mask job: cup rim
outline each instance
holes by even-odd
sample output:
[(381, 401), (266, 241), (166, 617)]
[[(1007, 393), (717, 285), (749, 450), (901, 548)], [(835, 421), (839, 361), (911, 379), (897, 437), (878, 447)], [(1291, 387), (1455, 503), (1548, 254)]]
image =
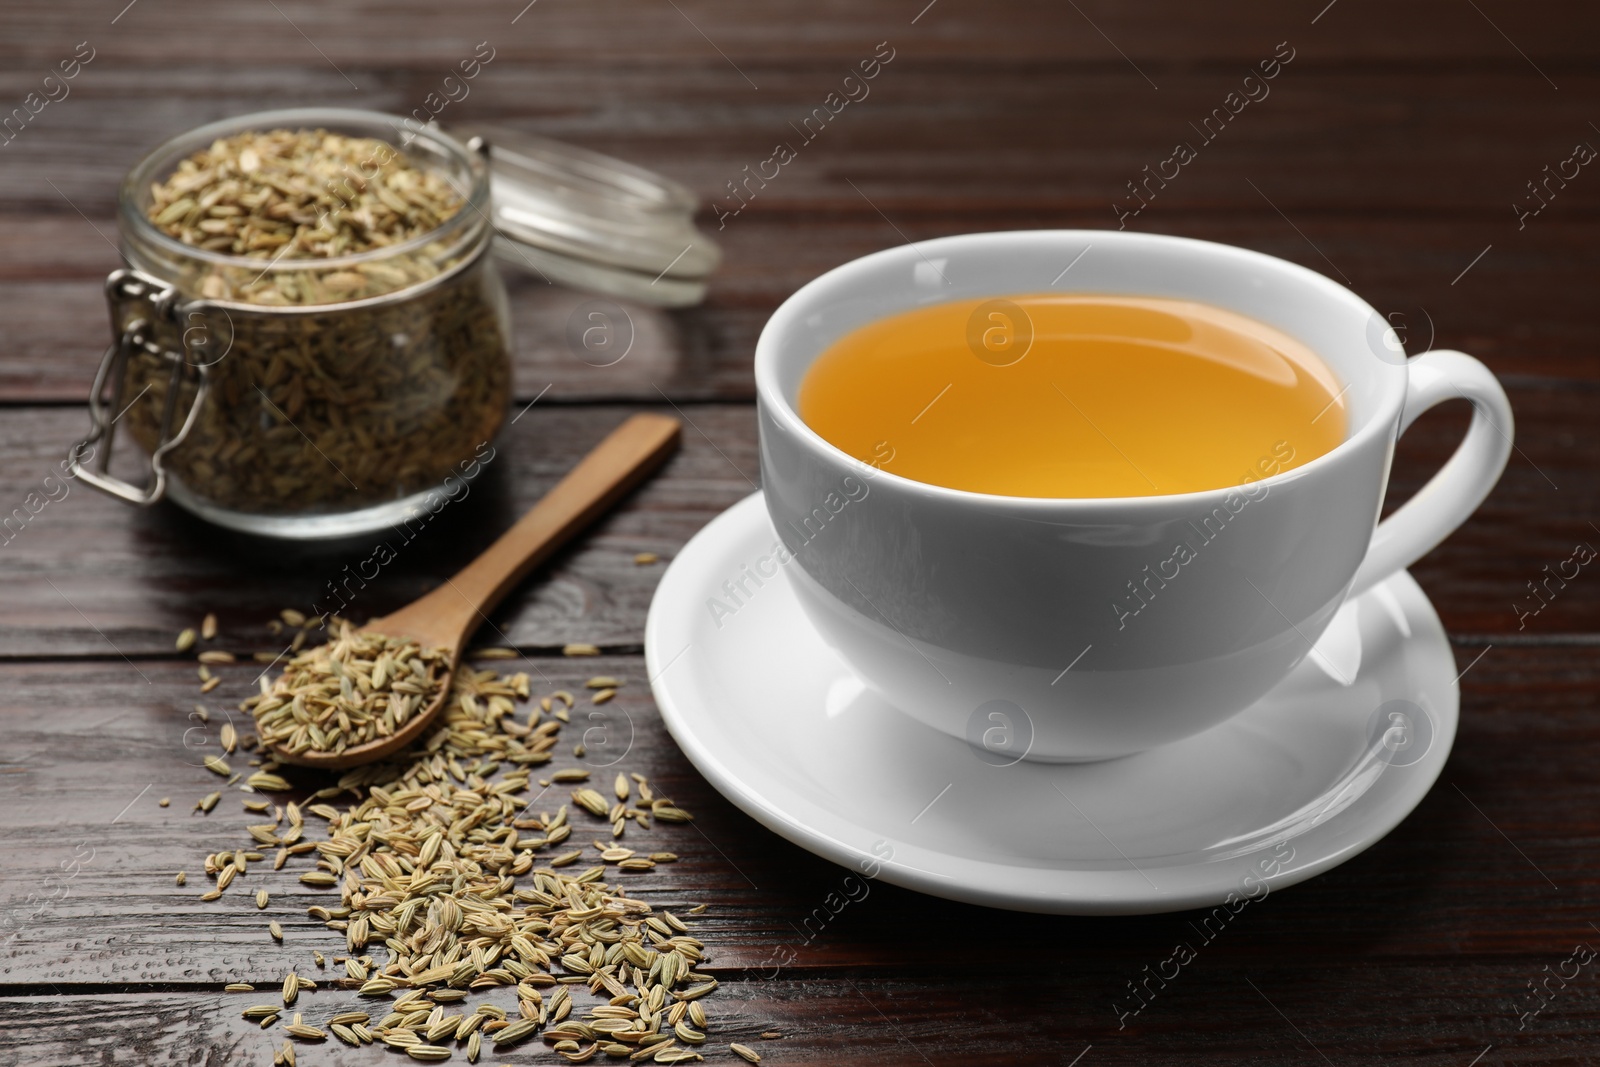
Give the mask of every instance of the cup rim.
[[(888, 260), (919, 259), (959, 251), (963, 245), (1014, 238), (1029, 241), (1045, 238), (1145, 245), (1152, 253), (1175, 246), (1202, 250), (1207, 254), (1274, 270), (1379, 320), (1379, 313), (1350, 289), (1317, 272), (1284, 259), (1232, 245), (1181, 236), (1109, 230), (1044, 229), (968, 233), (913, 242), (857, 257), (818, 276), (787, 297), (763, 326), (755, 348), (754, 367), (758, 404), (779, 427), (814, 451), (821, 451), (843, 465), (861, 469), (864, 477), (890, 479), (888, 483), (935, 501), (998, 505), (1041, 511), (1121, 512), (1217, 504), (1243, 486), (1272, 488), (1318, 474), (1381, 434), (1391, 434), (1401, 414), (1406, 390), (1405, 365), (1373, 359), (1383, 393), (1371, 418), (1328, 451), (1298, 467), (1250, 482), (1182, 493), (1111, 497), (1037, 497), (984, 493), (923, 482), (876, 467), (839, 449), (808, 426), (785, 396), (778, 380), (777, 336), (808, 312), (819, 290), (875, 269)], [(989, 294), (996, 297), (1014, 296), (1014, 290)]]

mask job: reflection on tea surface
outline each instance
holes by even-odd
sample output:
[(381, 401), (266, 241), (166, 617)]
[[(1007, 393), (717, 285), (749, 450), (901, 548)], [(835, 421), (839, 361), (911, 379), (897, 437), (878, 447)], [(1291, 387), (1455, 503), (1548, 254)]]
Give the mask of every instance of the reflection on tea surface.
[(1274, 328), (1227, 310), (1196, 302), (1137, 296), (1045, 294), (957, 301), (914, 309), (872, 323), (843, 337), (817, 359), (800, 387), (799, 410), (804, 421), (833, 446), (895, 474), (932, 484), (982, 493), (1032, 497), (1117, 497), (1182, 493), (1227, 487), (1301, 465), (1339, 445), (1345, 434), (1346, 408), (1334, 375), (1308, 347)]

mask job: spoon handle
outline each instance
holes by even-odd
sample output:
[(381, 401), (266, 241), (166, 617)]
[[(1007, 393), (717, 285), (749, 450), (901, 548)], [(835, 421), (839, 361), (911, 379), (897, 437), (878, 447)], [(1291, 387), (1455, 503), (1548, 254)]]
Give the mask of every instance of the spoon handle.
[(431, 592), (393, 614), (367, 624), (374, 630), (431, 637), (437, 646), (460, 648), (507, 592), (565, 542), (607, 510), (665, 462), (678, 444), (680, 425), (676, 418), (653, 414), (635, 414), (605, 438), (512, 527), (466, 567)]

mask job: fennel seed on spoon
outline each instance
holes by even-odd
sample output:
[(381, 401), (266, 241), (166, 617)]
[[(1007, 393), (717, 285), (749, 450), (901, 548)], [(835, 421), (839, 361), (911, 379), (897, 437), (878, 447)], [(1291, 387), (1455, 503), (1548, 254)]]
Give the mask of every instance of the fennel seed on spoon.
[(334, 640), (296, 655), (276, 681), (269, 685), (263, 677), (262, 693), (245, 701), (240, 708), (253, 714), (262, 743), (289, 754), (316, 752), (335, 753), (394, 734), (415, 715), (429, 707), (439, 693), (450, 668), (451, 651), (443, 648), (423, 648), (413, 640), (356, 630), (347, 622), (337, 619), (338, 635)]

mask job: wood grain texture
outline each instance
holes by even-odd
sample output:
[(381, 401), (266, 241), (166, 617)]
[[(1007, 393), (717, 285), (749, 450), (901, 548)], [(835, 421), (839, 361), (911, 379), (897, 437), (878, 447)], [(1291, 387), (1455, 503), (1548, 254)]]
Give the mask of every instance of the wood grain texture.
[(380, 633), (406, 634), (460, 651), (506, 594), (562, 546), (644, 482), (676, 451), (682, 424), (674, 417), (640, 412), (627, 418), (588, 452), (522, 516), (462, 570), (425, 596), (368, 624)]
[[(531, 63), (509, 52), (486, 69), (456, 113), (461, 123), (495, 122), (556, 136), (653, 166), (690, 185), (707, 203), (701, 221), (728, 253), (704, 307), (675, 313), (628, 305), (638, 342), (616, 367), (590, 368), (567, 338), (568, 320), (584, 298), (512, 271), (516, 389), (527, 399), (551, 385), (551, 399), (658, 400), (658, 388), (677, 399), (750, 398), (749, 357), (764, 317), (794, 289), (827, 268), (903, 240), (990, 229), (1117, 226), (1116, 210), (1139, 206), (1129, 190), (1185, 140), (1200, 152), (1174, 179), (1142, 187), (1150, 205), (1126, 222), (1131, 228), (1225, 241), (1287, 257), (1349, 284), (1385, 314), (1399, 313), (1414, 349), (1435, 342), (1470, 349), (1499, 371), (1592, 378), (1600, 332), (1575, 281), (1600, 267), (1600, 181), (1554, 181), (1547, 209), (1520, 221), (1512, 205), (1538, 206), (1528, 188), (1595, 134), (1584, 111), (1599, 85), (1589, 70), (1563, 75), (1566, 92), (1554, 92), (1530, 68), (1340, 67), (1307, 48), (1209, 144), (1195, 128), (1241, 82), (1245, 65), (1166, 67), (1156, 93), (1130, 72), (1074, 63), (925, 56), (913, 42), (809, 142), (797, 127), (838, 86), (851, 61), (811, 56), (781, 65), (745, 101), (701, 63), (653, 61), (609, 69), (591, 62)], [(164, 138), (215, 118), (268, 107), (334, 102), (406, 113), (433, 83), (393, 71), (352, 94), (332, 68), (246, 65), (213, 91), (214, 77), (190, 67), (145, 67), (111, 53), (83, 70), (70, 97), (46, 109), (7, 145), (0, 180), (1, 321), (8, 323), (0, 400), (82, 401), (107, 335), (100, 284), (116, 265), (114, 200), (123, 172)], [(747, 176), (783, 142), (798, 153), (770, 182)], [(25, 94), (32, 83), (24, 73), (0, 77), (0, 93)], [(864, 35), (859, 56), (871, 56), (873, 37)], [(1457, 282), (1477, 254), (1493, 249)]]
[[(240, 650), (270, 647), (262, 624), (287, 605), (309, 613), (336, 608), (358, 621), (388, 613), (429, 591), (487, 547), (632, 410), (614, 407), (535, 407), (504, 433), (483, 476), (437, 514), (399, 528), (385, 539), (396, 559), (379, 567), (372, 542), (292, 545), (227, 534), (166, 505), (138, 512), (76, 484), (59, 503), (49, 503), (0, 552), (11, 622), (0, 620), (0, 646), (13, 655), (144, 655), (168, 653), (177, 630), (213, 609)], [(715, 405), (658, 409), (686, 418), (683, 447), (662, 472), (509, 597), (478, 637), (483, 641), (554, 649), (574, 640), (637, 650), (647, 604), (664, 564), (638, 567), (634, 555), (654, 551), (667, 560), (705, 521), (752, 491), (758, 475), (751, 408)], [(15, 498), (35, 489), (85, 418), (75, 409), (18, 409), (5, 415), (9, 425), (50, 444), (23, 446), (0, 466), (19, 475)], [(61, 554), (72, 528), (80, 533), (71, 561)], [(55, 557), (52, 563), (28, 562), (40, 552)], [(43, 607), (43, 615), (24, 616), (30, 603)]]
[[(1068, 955), (1051, 975), (992, 975), (959, 1000), (948, 995), (948, 981), (932, 970), (895, 978), (861, 975), (848, 979), (726, 979), (711, 1010), (712, 1031), (704, 1050), (708, 1063), (741, 1064), (726, 1046), (735, 1039), (759, 1050), (767, 1067), (836, 1067), (840, 1064), (956, 1064), (983, 1067), (1090, 1062), (1127, 1067), (1325, 1062), (1399, 1062), (1426, 1067), (1461, 1067), (1492, 1045), (1493, 1063), (1519, 1067), (1585, 1064), (1600, 1002), (1591, 986), (1572, 987), (1525, 1032), (1505, 1034), (1486, 990), (1521, 978), (1514, 965), (1459, 964), (1444, 985), (1426, 965), (1400, 964), (1329, 971), (1312, 960), (1250, 968), (1212, 959), (1184, 985), (1170, 989), (1140, 1018), (1119, 1031), (1095, 981)], [(0, 1031), (0, 1053), (40, 1057), (61, 1067), (121, 1065), (267, 1063), (284, 1038), (237, 1017), (250, 994), (227, 995), (210, 988), (179, 988), (154, 992), (82, 991), (64, 995), (26, 995), (7, 1000), (10, 1025)], [(383, 1049), (352, 1049), (332, 1041), (298, 1048), (299, 1063), (350, 1067), (411, 1062)], [(542, 1044), (530, 1043), (508, 1052), (486, 1054), (480, 1062), (519, 1065), (563, 1063)], [(303, 993), (298, 1004), (313, 1022), (335, 1013), (326, 995)], [(1198, 1032), (1194, 1019), (1226, 1020), (1213, 1031)], [(760, 1040), (766, 1027), (786, 1034), (782, 1040)]]
[[(1170, 211), (1158, 201), (1132, 228), (1241, 245), (1299, 263), (1335, 278), (1343, 270), (1361, 296), (1403, 329), (1411, 351), (1450, 346), (1476, 355), (1502, 376), (1600, 381), (1600, 329), (1582, 281), (1600, 274), (1600, 223), (1582, 220), (1517, 231), (1508, 205), (1494, 205), (1493, 220), (1370, 219), (1295, 210), (1291, 224), (1259, 200), (1212, 213)], [(785, 297), (816, 276), (854, 258), (913, 239), (987, 230), (1063, 227), (1105, 228), (1113, 187), (1101, 201), (1074, 206), (1042, 205), (1003, 211), (987, 206), (955, 212), (934, 202), (901, 203), (881, 192), (882, 176), (862, 188), (890, 215), (886, 220), (843, 184), (843, 195), (802, 214), (755, 206), (717, 235), (727, 256), (702, 307), (668, 312), (618, 300), (635, 339), (633, 349), (615, 365), (594, 367), (568, 338), (569, 324), (591, 298), (506, 270), (513, 316), (514, 389), (524, 403), (543, 393), (550, 403), (753, 400), (751, 361), (761, 326)], [(109, 336), (102, 289), (105, 273), (117, 264), (112, 252), (80, 218), (27, 219), (13, 214), (0, 220), (0, 276), (0, 320), (7, 324), (0, 370), (0, 403), (83, 403)], [(42, 246), (96, 263), (59, 278), (25, 257)], [(1490, 244), (1494, 247), (1455, 286), (1450, 283)], [(1235, 193), (1255, 195), (1241, 178)]]
[[(683, 860), (629, 880), (630, 892), (661, 907), (709, 906), (694, 926), (712, 953), (711, 971), (727, 984), (708, 1005), (725, 1041), (775, 1026), (791, 1035), (772, 1062), (828, 1063), (848, 1048), (912, 1060), (921, 1044), (935, 1063), (997, 1062), (1087, 1043), (1118, 1063), (1238, 1062), (1243, 1056), (1303, 1061), (1312, 1050), (1272, 1020), (1280, 1009), (1326, 1054), (1444, 1064), (1493, 1042), (1508, 1063), (1544, 1063), (1600, 1026), (1600, 992), (1576, 981), (1522, 1032), (1525, 984), (1587, 941), (1600, 887), (1593, 865), (1600, 789), (1584, 769), (1600, 756), (1596, 667), (1587, 649), (1521, 647), (1490, 655), (1471, 668), (1456, 749), (1437, 788), (1389, 837), (1340, 869), (1262, 900), (1207, 943), (1189, 925), (1203, 913), (1106, 920), (1027, 916), (952, 904), (879, 883), (821, 922), (815, 916), (846, 872), (770, 836), (714, 793), (672, 745), (653, 708), (638, 657), (542, 658), (503, 665), (531, 671), (537, 692), (576, 687), (593, 672), (624, 679), (619, 700), (604, 706), (611, 743), (579, 762), (565, 739), (551, 768), (605, 763), (641, 773), (697, 816), (694, 826), (664, 826), (626, 840), (679, 852)], [(219, 994), (231, 979), (268, 985), (293, 963), (315, 976), (310, 951), (338, 952), (338, 940), (303, 913), (324, 894), (297, 884), (293, 872), (254, 871), (218, 903), (198, 903), (200, 859), (241, 836), (249, 817), (233, 792), (208, 816), (189, 809), (219, 782), (200, 763), (226, 713), (218, 699), (210, 730), (188, 716), (196, 685), (190, 663), (155, 661), (0, 666), (7, 749), (0, 773), (8, 861), (0, 875), (7, 939), (0, 961), (0, 1007), (13, 1048), (56, 1048), (63, 1062), (133, 1062), (100, 1051), (113, 1026), (142, 1002), (163, 1014), (138, 1039), (178, 1063), (199, 1050), (262, 1049), (264, 1038), (236, 1017), (250, 997)], [(1121, 1029), (1112, 1003), (1132, 1008), (1125, 986), (1181, 941), (1194, 943), (1200, 957)], [(938, 931), (961, 930), (997, 945), (1028, 946), (976, 983), (957, 978), (955, 967), (983, 967), (982, 953), (954, 958)], [(305, 997), (311, 1020), (355, 1005), (353, 993), (328, 990)], [(90, 1014), (81, 1049), (69, 1039), (55, 990)], [(1221, 1013), (1233, 1022), (1198, 1048), (1182, 1046), (1185, 1029)], [(248, 692), (254, 667), (220, 668), (229, 700)], [(330, 1046), (313, 1063), (380, 1062)], [(264, 913), (248, 897), (261, 886), (273, 897)], [(284, 925), (283, 945), (266, 936), (269, 918)], [(185, 889), (171, 884), (177, 869), (196, 874)], [(44, 1029), (22, 1042), (19, 1026)]]
[[(432, 520), (386, 537), (397, 558), (381, 570), (370, 563), (372, 545), (292, 546), (220, 532), (167, 503), (141, 512), (75, 484), (60, 503), (50, 503), (0, 550), (0, 574), (12, 612), (0, 621), (0, 656), (163, 656), (178, 631), (214, 609), (240, 650), (272, 648), (259, 625), (283, 607), (340, 606), (358, 621), (394, 610), (445, 580), (523, 512), (631, 410), (615, 406), (544, 407), (541, 401), (503, 435), (486, 477)], [(1450, 630), (1479, 643), (1575, 635), (1600, 640), (1600, 582), (1585, 569), (1563, 589), (1551, 584), (1537, 599), (1526, 583), (1544, 581), (1582, 543), (1600, 545), (1600, 533), (1591, 526), (1592, 474), (1600, 460), (1591, 414), (1596, 388), (1512, 382), (1510, 392), (1519, 420), (1518, 447), (1497, 489), (1470, 522), (1413, 568)], [(753, 411), (744, 405), (681, 405), (656, 408), (686, 419), (682, 450), (658, 476), (504, 602), (480, 638), (540, 650), (582, 640), (614, 649), (638, 649), (643, 618), (661, 566), (637, 567), (632, 556), (646, 550), (668, 557), (709, 519), (753, 490), (759, 479)], [(0, 441), (0, 500), (18, 506), (38, 486), (86, 421), (76, 409), (25, 408), (4, 415), (21, 440)], [(1392, 479), (1390, 506), (1410, 496), (1445, 460), (1465, 429), (1464, 403), (1424, 415), (1402, 439)]]
[[(199, 699), (194, 663), (171, 653), (176, 631), (218, 611), (223, 648), (279, 651), (263, 623), (281, 607), (344, 606), (358, 620), (394, 609), (436, 586), (502, 532), (610, 429), (639, 409), (685, 417), (684, 447), (658, 477), (509, 596), (477, 640), (520, 647), (540, 693), (604, 672), (624, 679), (604, 741), (698, 818), (649, 835), (684, 858), (629, 880), (653, 904), (709, 907), (696, 924), (719, 980), (708, 1060), (731, 1064), (729, 1039), (759, 1046), (769, 1065), (1168, 1064), (1592, 1064), (1600, 1047), (1600, 994), (1591, 965), (1530, 1019), (1528, 989), (1582, 943), (1600, 946), (1600, 786), (1600, 581), (1592, 572), (1530, 592), (1582, 542), (1600, 545), (1600, 324), (1592, 300), (1600, 253), (1600, 178), (1547, 178), (1579, 141), (1597, 145), (1599, 8), (1578, 0), (1146, 4), (676, 0), (669, 5), (590, 0), (214, 4), (193, 0), (13, 0), (0, 12), (0, 172), (0, 518), (16, 516), (88, 423), (81, 403), (108, 334), (101, 282), (116, 265), (114, 194), (128, 166), (162, 139), (209, 120), (274, 106), (354, 106), (409, 113), (482, 41), (495, 55), (443, 123), (493, 122), (555, 136), (657, 168), (693, 188), (726, 258), (702, 307), (666, 312), (621, 302), (635, 342), (620, 364), (592, 367), (568, 334), (588, 298), (509, 271), (519, 406), (484, 477), (424, 527), (396, 533), (398, 559), (361, 584), (371, 545), (285, 546), (223, 533), (168, 506), (137, 512), (77, 485), (0, 540), (0, 1060), (33, 1065), (266, 1063), (282, 1038), (242, 1021), (228, 979), (272, 980), (333, 941), (303, 910), (319, 894), (280, 874), (255, 871), (213, 906), (171, 883), (248, 822), (233, 793), (208, 817), (189, 809), (219, 782), (199, 760), (215, 737), (188, 716), (202, 698), (218, 716), (247, 691), (259, 666), (222, 667), (223, 688)], [(1184, 139), (1199, 151), (1126, 226), (1237, 244), (1293, 260), (1345, 283), (1405, 329), (1409, 348), (1456, 347), (1483, 358), (1505, 381), (1518, 417), (1517, 450), (1499, 487), (1471, 522), (1413, 568), (1454, 638), (1463, 692), (1461, 731), (1439, 784), (1408, 819), (1360, 857), (1245, 911), (1135, 1015), (1126, 986), (1193, 937), (1194, 913), (1117, 920), (1023, 916), (952, 904), (882, 884), (820, 925), (817, 910), (845, 873), (767, 832), (716, 794), (679, 752), (657, 717), (638, 644), (663, 564), (634, 566), (637, 551), (672, 557), (696, 530), (759, 482), (750, 358), (766, 316), (796, 288), (837, 264), (904, 241), (978, 230), (1117, 226), (1116, 206)], [(1459, 404), (1425, 415), (1399, 444), (1390, 505), (1412, 493), (1452, 450), (1467, 420)], [(1213, 140), (1193, 129), (1282, 41), (1295, 57)], [(83, 40), (96, 50), (70, 91), (16, 128), (14, 108)], [(884, 41), (893, 60), (813, 138), (796, 129)], [(398, 1063), (395, 1054), (330, 1045), (300, 1050), (305, 1065)], [(798, 150), (777, 178), (732, 190), (782, 142)], [(301, 999), (314, 1022), (356, 998), (321, 990)], [(483, 1063), (559, 1063), (539, 1042)], [(552, 654), (574, 639), (606, 647), (598, 660)], [(273, 896), (264, 914), (244, 899), (261, 879)]]
[[(896, 33), (919, 40), (931, 56), (954, 60), (975, 56), (998, 61), (1041, 59), (1120, 63), (1124, 54), (1138, 61), (1223, 64), (1254, 57), (1256, 47), (1280, 39), (1285, 28), (1318, 38), (1331, 61), (1355, 66), (1367, 62), (1526, 64), (1493, 26), (1497, 23), (1547, 70), (1582, 66), (1591, 55), (1582, 35), (1596, 26), (1596, 12), (1580, 0), (1535, 0), (1512, 10), (1492, 4), (1485, 7), (1496, 23), (1446, 0), (1422, 0), (1399, 8), (1374, 0), (1284, 5), (1265, 0), (1246, 0), (1209, 11), (1177, 5), (1154, 12), (1096, 0), (1072, 6), (1017, 2), (980, 8), (974, 5), (790, 0), (765, 5), (759, 17), (735, 0), (702, 0), (658, 10), (614, 0), (598, 3), (542, 3), (532, 9), (485, 0), (456, 3), (445, 20), (428, 0), (360, 0), (333, 8), (298, 2), (281, 7), (306, 36), (299, 36), (271, 6), (218, 9), (202, 0), (179, 0), (160, 9), (202, 39), (251, 40), (251, 57), (309, 66), (307, 36), (335, 62), (386, 70), (425, 70), (497, 30), (522, 61), (590, 59), (603, 72), (622, 72), (633, 62), (656, 59), (711, 66), (719, 48), (734, 60), (790, 65), (798, 58), (849, 59), (861, 38)], [(47, 61), (57, 41), (79, 40), (87, 22), (48, 0), (22, 0), (6, 5), (2, 26), (10, 57)], [(116, 41), (130, 59), (149, 66), (222, 67), (222, 60), (166, 33), (161, 18), (129, 12), (114, 23), (101, 36)]]

